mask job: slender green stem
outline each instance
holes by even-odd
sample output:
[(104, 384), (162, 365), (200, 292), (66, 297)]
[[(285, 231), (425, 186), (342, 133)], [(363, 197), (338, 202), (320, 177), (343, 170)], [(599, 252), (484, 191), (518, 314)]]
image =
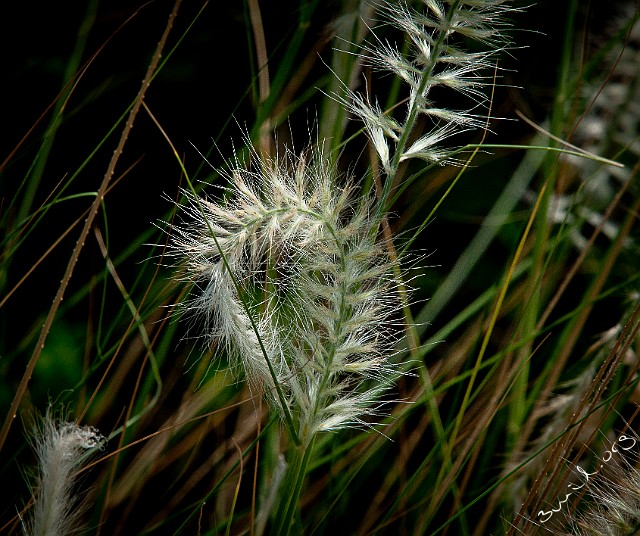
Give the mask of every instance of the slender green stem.
[[(439, 31), (428, 63), (422, 72), (419, 84), (416, 90), (416, 97), (411, 104), (408, 114), (399, 139), (396, 145), (390, 167), (389, 175), (384, 183), (379, 202), (378, 215), (381, 219), (388, 209), (387, 202), (391, 189), (398, 171), (399, 165), (406, 146), (412, 133), (419, 114), (419, 99), (432, 76), (441, 54), (441, 49), (449, 33), (445, 31)], [(446, 25), (450, 26), (454, 14), (458, 8), (459, 0), (455, 0), (452, 4), (449, 9), (446, 16)]]
[(222, 249), (207, 217), (199, 197), (196, 192), (195, 188), (187, 173), (181, 158), (171, 144), (175, 156), (180, 165), (198, 208), (207, 224), (211, 236), (220, 254), (225, 268), (231, 279), (235, 289), (250, 322), (251, 327), (255, 334), (259, 345), (268, 367), (283, 413), (286, 425), (296, 445), (300, 445), (300, 440), (282, 388), (279, 383), (277, 376), (263, 342), (253, 315), (238, 281), (229, 264), (223, 249)]
[(281, 499), (274, 525), (274, 530), (271, 534), (278, 536), (289, 536), (292, 527), (295, 514), (297, 510), (300, 494), (313, 449), (315, 439), (315, 435), (309, 439), (308, 443), (298, 446), (295, 448), (292, 462), (288, 469), (288, 473), (284, 484), (281, 489)]

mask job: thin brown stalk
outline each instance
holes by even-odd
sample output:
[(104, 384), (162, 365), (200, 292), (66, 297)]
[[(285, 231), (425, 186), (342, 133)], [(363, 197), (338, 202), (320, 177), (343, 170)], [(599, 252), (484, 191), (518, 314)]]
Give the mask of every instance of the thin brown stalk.
[[(580, 405), (567, 425), (567, 431), (575, 425), (567, 435), (555, 443), (541, 474), (547, 475), (547, 485), (538, 495), (537, 500), (531, 511), (535, 512), (542, 508), (542, 501), (548, 502), (550, 497), (556, 497), (564, 482), (559, 476), (565, 466), (557, 461), (568, 459), (569, 454), (574, 447), (587, 421), (583, 416), (590, 415), (594, 413), (603, 396), (605, 390), (622, 362), (627, 351), (640, 330), (640, 304), (635, 309), (631, 319), (627, 323), (597, 374), (592, 383), (592, 388), (584, 395)], [(578, 451), (574, 458), (579, 459), (593, 439), (615, 404), (614, 400), (606, 412), (600, 416), (599, 422), (594, 425), (591, 435)], [(525, 533), (531, 523), (531, 519), (526, 519)], [(555, 462), (555, 466), (552, 473), (550, 468)], [(583, 419), (576, 425), (579, 418)], [(622, 395), (620, 392), (616, 400)]]
[[(610, 218), (614, 210), (618, 207), (623, 195), (627, 190), (632, 178), (636, 175), (640, 167), (640, 162), (634, 169), (629, 179), (625, 181), (620, 189), (605, 211), (602, 220), (592, 233), (586, 245), (565, 276), (536, 324), (536, 331), (541, 331), (555, 307), (582, 265), (588, 253), (601, 233), (605, 224)], [(537, 420), (529, 419), (519, 437), (519, 442), (512, 451), (511, 459), (504, 464), (508, 467), (515, 462), (513, 456), (523, 451), (525, 446), (528, 441)], [(531, 413), (533, 415), (538, 414), (540, 409), (546, 404), (553, 385), (557, 382), (557, 377), (564, 367), (556, 367), (553, 374), (546, 383), (545, 387), (541, 392), (543, 396), (539, 399)], [(504, 488), (504, 484), (500, 484), (493, 495), (492, 502), (498, 500)], [(486, 521), (488, 516), (484, 517), (482, 521)]]
[(55, 317), (73, 273), (82, 249), (106, 193), (109, 184), (114, 174), (117, 163), (123, 151), (144, 97), (159, 63), (161, 54), (174, 21), (181, 0), (176, 0), (166, 28), (152, 59), (139, 92), (134, 102), (117, 146), (114, 152), (94, 201), (92, 204), (84, 226), (77, 241), (62, 279), (39, 336), (37, 343), (20, 382), (3, 425), (0, 431), (0, 451), (6, 440), (20, 404), (44, 346)]
[[(89, 213), (90, 208), (84, 211), (53, 243), (31, 266), (20, 279), (0, 301), (0, 309), (6, 304), (9, 299), (35, 270), (53, 251), (71, 231), (74, 227), (80, 223), (85, 216)], [(140, 161), (138, 158), (122, 175), (107, 188), (106, 193), (107, 193), (135, 167)], [(11, 246), (11, 243), (8, 247), (0, 256), (4, 255)], [(46, 200), (43, 205), (46, 205)]]

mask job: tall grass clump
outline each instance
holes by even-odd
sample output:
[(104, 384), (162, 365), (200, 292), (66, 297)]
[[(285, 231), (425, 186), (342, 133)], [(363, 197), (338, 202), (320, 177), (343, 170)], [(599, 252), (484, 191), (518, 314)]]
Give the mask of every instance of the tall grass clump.
[[(479, 9), (478, 2), (422, 3), (417, 11), (405, 4), (383, 3), (381, 15), (410, 39), (410, 49), (406, 55), (374, 38), (361, 52), (362, 60), (397, 75), (409, 88), (405, 119), (399, 122), (352, 90), (340, 101), (362, 121), (385, 174), (377, 199), (363, 191), (357, 198), (351, 181), (341, 182), (332, 162), (315, 148), (303, 155), (269, 159), (252, 150), (252, 164), (257, 169), (236, 169), (229, 175), (229, 192), (221, 203), (191, 198), (187, 210), (192, 219), (175, 230), (170, 252), (184, 258), (184, 277), (195, 286), (195, 296), (183, 305), (186, 312), (202, 321), (205, 339), (222, 342), (234, 369), (240, 364), (252, 386), (265, 393), (302, 450), (292, 464), (295, 473), (281, 493), (283, 497), (275, 525), (277, 534), (289, 532), (316, 433), (366, 423), (363, 417), (383, 404), (381, 395), (397, 374), (390, 360), (397, 337), (390, 322), (393, 311), (401, 308), (396, 295), (402, 284), (402, 273), (393, 253), (393, 244), (378, 241), (381, 222), (386, 218), (392, 184), (398, 179), (399, 163), (415, 157), (443, 166), (454, 149), (445, 145), (447, 139), (463, 129), (483, 125), (469, 110), (453, 110), (435, 107), (429, 96), (432, 89), (440, 86), (474, 97), (478, 107), (487, 101), (481, 89), (486, 84), (477, 72), (491, 66), (490, 58), (496, 51), (467, 53), (453, 41), (459, 35), (495, 46), (502, 41), (499, 31), (500, 17), (508, 8), (501, 2), (485, 2)], [(420, 116), (427, 116), (434, 125), (426, 134), (417, 133), (416, 124)]]
[[(532, 533), (611, 534), (631, 534), (637, 529), (633, 464), (638, 451), (625, 452), (609, 463), (616, 451), (614, 431), (604, 423), (614, 421), (615, 407), (623, 400), (636, 399), (638, 359), (635, 350), (638, 328), (638, 305), (636, 287), (632, 284), (621, 309), (620, 319), (600, 335), (587, 351), (579, 374), (575, 372), (571, 387), (560, 397), (548, 399), (545, 412), (549, 419), (531, 450), (551, 450), (545, 458), (539, 457), (530, 465), (539, 473), (517, 515), (529, 518), (521, 526)], [(634, 103), (637, 99), (638, 73), (630, 66), (637, 62), (637, 12), (630, 4), (623, 7), (598, 40), (597, 52), (585, 68), (585, 79), (571, 81), (580, 85), (578, 102), (583, 111), (573, 133), (578, 148), (625, 162), (627, 166), (604, 166), (596, 161), (569, 155), (565, 157), (577, 181), (565, 190), (559, 189), (550, 200), (548, 216), (552, 224), (560, 224), (569, 242), (581, 252), (577, 259), (582, 262), (592, 250), (604, 247), (606, 271), (610, 270), (612, 260), (618, 257), (629, 260), (637, 257), (637, 246), (628, 235), (631, 223), (628, 216), (620, 223), (622, 199), (637, 206), (637, 137), (638, 111)], [(605, 443), (613, 443), (603, 459), (598, 442), (606, 432)], [(541, 521), (546, 511), (554, 513), (552, 522)], [(604, 279), (599, 275), (592, 284), (600, 289)], [(598, 476), (584, 478), (587, 470)], [(623, 422), (626, 430), (634, 425)], [(584, 488), (579, 495), (572, 490)], [(633, 445), (638, 436), (632, 435)]]
[[(264, 2), (176, 2), (123, 7), (89, 1), (82, 12), (58, 4), (35, 17), (18, 3), (1, 20), (16, 26), (4, 67), (15, 117), (6, 114), (0, 162), (0, 477), (18, 484), (1, 490), (0, 533), (178, 534), (419, 534), (440, 535), (629, 533), (636, 527), (639, 292), (637, 218), (639, 212), (636, 8), (620, 12), (595, 3), (503, 0), (281, 1), (276, 9)], [(19, 423), (44, 410), (67, 415), (65, 423), (48, 417), (36, 433), (36, 461)], [(24, 484), (22, 469), (38, 465), (40, 476)]]

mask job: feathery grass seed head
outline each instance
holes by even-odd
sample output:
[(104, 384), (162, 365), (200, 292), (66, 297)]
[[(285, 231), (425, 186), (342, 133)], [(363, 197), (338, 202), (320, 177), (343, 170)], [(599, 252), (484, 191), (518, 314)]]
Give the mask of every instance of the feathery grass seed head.
[(171, 254), (182, 259), (183, 277), (194, 285), (191, 299), (184, 306), (186, 313), (202, 319), (208, 341), (222, 340), (233, 368), (242, 367), (251, 385), (259, 386), (281, 411), (298, 414), (301, 437), (320, 431), (362, 423), (362, 415), (380, 402), (381, 384), (388, 384), (394, 371), (388, 359), (398, 336), (389, 320), (396, 308), (394, 265), (377, 239), (378, 222), (373, 217), (373, 197), (356, 197), (354, 186), (341, 178), (329, 160), (316, 148), (298, 157), (290, 153), (283, 159), (261, 159), (254, 153), (259, 169), (236, 169), (228, 175), (228, 194), (220, 201), (198, 199), (187, 193), (186, 220), (172, 232)]
[[(412, 158), (421, 158), (430, 163), (448, 164), (451, 149), (443, 148), (442, 141), (469, 128), (480, 128), (485, 124), (472, 109), (485, 105), (487, 98), (483, 90), (493, 79), (482, 76), (484, 71), (495, 66), (494, 55), (508, 46), (503, 30), (507, 25), (504, 20), (504, 13), (516, 10), (505, 0), (467, 0), (453, 1), (423, 0), (418, 10), (405, 2), (383, 2), (379, 9), (384, 22), (403, 33), (411, 41), (408, 53), (401, 52), (398, 47), (383, 40), (374, 35), (370, 43), (362, 48), (361, 57), (363, 63), (381, 71), (394, 73), (407, 85), (409, 94), (405, 117), (402, 121), (394, 119), (376, 105), (368, 102), (358, 93), (350, 92), (350, 99), (339, 99), (351, 113), (360, 118), (387, 174), (392, 176), (400, 161)], [(430, 99), (431, 90), (439, 85), (467, 96), (474, 103), (470, 109), (448, 110), (436, 107)], [(430, 120), (433, 130), (408, 143), (418, 116), (424, 116)], [(485, 51), (466, 51), (459, 45), (468, 38), (488, 47)]]
[(106, 440), (92, 427), (83, 427), (71, 422), (57, 422), (47, 415), (35, 437), (35, 448), (39, 466), (39, 475), (32, 517), (28, 530), (31, 536), (61, 536), (71, 533), (82, 510), (77, 497), (74, 496), (76, 473), (86, 459), (86, 455), (90, 450), (100, 446)]

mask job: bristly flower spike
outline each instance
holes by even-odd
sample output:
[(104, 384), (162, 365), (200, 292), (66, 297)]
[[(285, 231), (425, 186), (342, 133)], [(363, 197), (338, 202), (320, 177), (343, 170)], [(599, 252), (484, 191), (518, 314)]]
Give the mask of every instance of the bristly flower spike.
[(184, 311), (204, 324), (208, 342), (222, 341), (233, 369), (243, 369), (250, 384), (261, 389), (287, 422), (291, 415), (297, 436), (307, 442), (316, 432), (363, 424), (365, 414), (377, 414), (382, 394), (397, 374), (389, 359), (398, 335), (390, 320), (397, 306), (395, 266), (372, 231), (377, 225), (372, 216), (373, 197), (356, 195), (355, 188), (349, 181), (342, 181), (333, 164), (316, 147), (298, 157), (288, 152), (285, 158), (271, 160), (254, 156), (259, 169), (251, 170), (240, 167), (227, 174), (228, 190), (222, 201), (198, 198), (186, 192), (185, 221), (173, 230), (170, 253), (181, 261), (183, 278), (195, 286), (191, 299), (184, 304)]
[[(508, 46), (502, 31), (506, 25), (503, 19), (504, 13), (517, 10), (504, 0), (422, 0), (420, 9), (415, 9), (404, 2), (384, 2), (380, 9), (384, 22), (401, 31), (410, 41), (410, 52), (404, 55), (397, 47), (374, 36), (371, 43), (363, 48), (360, 55), (363, 63), (381, 71), (391, 72), (400, 78), (408, 88), (409, 93), (404, 120), (394, 118), (358, 93), (351, 92), (347, 99), (338, 99), (356, 116), (361, 119), (386, 175), (393, 178), (401, 161), (418, 157), (433, 165), (451, 163), (452, 149), (444, 146), (443, 142), (452, 136), (469, 129), (482, 128), (487, 120), (472, 112), (479, 107), (486, 107), (487, 98), (483, 89), (489, 82), (480, 74), (495, 66), (494, 55)], [(431, 90), (436, 87), (448, 88), (464, 95), (474, 103), (470, 109), (448, 109), (435, 106), (430, 98)], [(460, 45), (461, 38), (474, 40), (489, 48), (485, 51), (467, 52)], [(413, 131), (419, 116), (428, 118), (432, 130), (420, 135)], [(391, 182), (386, 180), (381, 199), (386, 202)]]
[(77, 478), (77, 472), (85, 461), (89, 452), (102, 444), (106, 440), (93, 427), (83, 427), (71, 422), (57, 422), (47, 414), (40, 428), (36, 433), (35, 446), (39, 469), (38, 480), (32, 516), (27, 528), (28, 536), (60, 536), (70, 534), (75, 528), (82, 509), (82, 502), (76, 494), (75, 486)]

